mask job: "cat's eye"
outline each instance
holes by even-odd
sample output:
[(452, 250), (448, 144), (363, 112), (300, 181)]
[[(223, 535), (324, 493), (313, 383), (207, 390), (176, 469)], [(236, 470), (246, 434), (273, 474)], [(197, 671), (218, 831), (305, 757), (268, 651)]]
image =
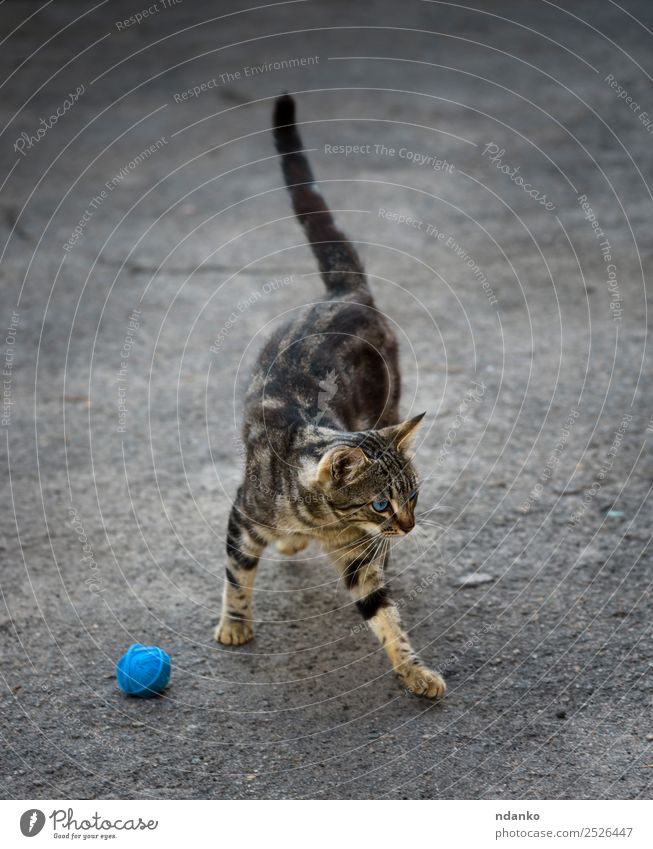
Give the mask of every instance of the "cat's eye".
[(409, 498), (412, 500), (416, 498), (417, 498), (418, 492), (418, 490), (416, 489), (412, 491)]
[(372, 506), (375, 511), (379, 512), (383, 512), (387, 509), (389, 505), (389, 501), (384, 499), (380, 499), (372, 501)]

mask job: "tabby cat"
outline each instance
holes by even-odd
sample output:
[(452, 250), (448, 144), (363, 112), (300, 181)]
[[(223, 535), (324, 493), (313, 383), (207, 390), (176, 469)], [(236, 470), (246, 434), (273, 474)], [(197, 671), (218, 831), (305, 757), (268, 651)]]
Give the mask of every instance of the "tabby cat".
[(295, 103), (288, 94), (276, 99), (273, 117), (274, 139), (295, 213), (308, 238), (326, 288), (326, 299), (305, 308), (271, 336), (260, 354), (245, 401), (243, 437), (246, 448), (245, 480), (238, 490), (228, 521), (226, 544), (227, 559), (223, 611), (214, 638), (226, 645), (240, 645), (253, 638), (252, 592), (258, 561), (266, 545), (273, 542), (283, 554), (299, 553), (313, 538), (329, 553), (361, 613), (383, 645), (393, 667), (409, 692), (435, 698), (445, 693), (443, 677), (423, 665), (411, 646), (383, 578), (391, 538), (407, 535), (415, 525), (414, 512), (418, 496), (418, 478), (411, 461), (410, 440), (424, 414), (400, 422), (398, 411), (400, 384), (397, 343), (387, 319), (376, 309), (360, 259), (352, 245), (337, 227), (315, 181), (295, 123)]

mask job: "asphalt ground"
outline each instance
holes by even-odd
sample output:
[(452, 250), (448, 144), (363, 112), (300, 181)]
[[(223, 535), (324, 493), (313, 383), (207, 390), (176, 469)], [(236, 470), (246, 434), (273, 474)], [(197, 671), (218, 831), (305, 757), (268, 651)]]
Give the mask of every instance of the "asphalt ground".
[[(2, 664), (0, 779), (7, 798), (647, 798), (653, 773), (650, 514), (652, 412), (646, 281), (651, 261), (652, 7), (643, 2), (476, 2), (473, 8), (434, 2), (286, 2), (247, 11), (245, 4), (155, 3), (145, 17), (139, 3), (6, 3), (0, 13), (2, 76), (0, 163), (4, 499), (0, 515)], [(271, 102), (283, 90), (295, 93), (305, 142), (326, 197), (363, 255), (379, 306), (395, 323), (402, 351), (404, 413), (428, 411), (416, 451), (422, 486), (420, 529), (394, 547), (389, 576), (406, 624), (424, 659), (442, 670), (450, 691), (441, 705), (406, 695), (326, 560), (313, 548), (288, 561), (270, 552), (258, 572), (255, 641), (235, 650), (212, 642), (222, 591), (226, 516), (241, 475), (240, 403), (257, 350), (270, 327), (323, 292), (312, 258), (291, 215), (269, 133)], [(172, 683), (160, 699), (129, 699), (117, 690), (114, 663), (132, 642), (164, 646), (173, 659)]]

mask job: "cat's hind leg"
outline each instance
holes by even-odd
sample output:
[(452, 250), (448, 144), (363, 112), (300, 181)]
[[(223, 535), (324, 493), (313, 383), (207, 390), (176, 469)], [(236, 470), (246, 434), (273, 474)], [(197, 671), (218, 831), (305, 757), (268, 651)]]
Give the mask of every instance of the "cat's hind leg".
[(227, 556), (222, 612), (219, 623), (214, 632), (215, 639), (224, 645), (242, 645), (253, 638), (252, 591), (259, 559), (266, 545), (266, 541), (257, 533), (255, 528), (235, 503), (230, 512), (227, 530), (226, 550)]

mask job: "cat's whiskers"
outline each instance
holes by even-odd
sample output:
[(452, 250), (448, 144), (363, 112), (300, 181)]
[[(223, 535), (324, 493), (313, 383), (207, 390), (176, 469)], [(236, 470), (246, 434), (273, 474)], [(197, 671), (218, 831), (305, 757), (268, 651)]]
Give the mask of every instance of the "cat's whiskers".
[(384, 563), (387, 554), (387, 550), (390, 544), (389, 539), (382, 538), (377, 548), (374, 553), (373, 559), (366, 565), (363, 577), (363, 585), (367, 580), (368, 572), (378, 557)]
[(422, 516), (417, 516), (416, 519), (417, 527), (422, 526), (434, 527), (444, 531), (449, 531), (452, 527), (451, 525), (446, 525), (435, 520), (431, 519), (426, 519)]
[[(357, 552), (357, 557), (364, 558), (377, 546), (384, 541), (381, 537), (372, 537), (365, 545), (362, 551)], [(343, 547), (342, 551), (347, 552), (355, 552), (360, 544), (360, 540), (356, 540)], [(341, 581), (344, 577), (344, 572), (339, 575), (336, 583), (334, 592), (337, 592), (339, 586)], [(373, 556), (372, 563), (379, 552), (375, 551)], [(366, 572), (369, 567), (370, 563), (366, 565)]]
[[(361, 544), (360, 542), (360, 538), (357, 538), (351, 541), (343, 543), (342, 548), (337, 549), (332, 553), (340, 553), (341, 551), (346, 552), (352, 549)], [(336, 540), (339, 540), (343, 535), (343, 534), (351, 532), (351, 527), (344, 526), (336, 535)]]
[(444, 538), (455, 540), (461, 540), (461, 531), (452, 524), (447, 526), (429, 519), (422, 521), (418, 516), (417, 520), (422, 525), (421, 530), (427, 537), (433, 541), (437, 541)]
[(437, 504), (424, 511), (419, 515), (426, 516), (435, 511), (448, 511), (452, 509), (451, 507), (445, 505)]
[(426, 530), (418, 525), (416, 525), (411, 533), (408, 537), (411, 544), (419, 549), (426, 550), (426, 545), (430, 540)]
[(364, 567), (364, 571), (361, 582), (363, 585), (366, 584), (369, 570), (375, 562), (375, 561), (378, 556), (380, 548), (384, 540), (382, 540), (371, 549), (368, 549), (367, 553), (371, 553), (372, 557), (368, 563)]

